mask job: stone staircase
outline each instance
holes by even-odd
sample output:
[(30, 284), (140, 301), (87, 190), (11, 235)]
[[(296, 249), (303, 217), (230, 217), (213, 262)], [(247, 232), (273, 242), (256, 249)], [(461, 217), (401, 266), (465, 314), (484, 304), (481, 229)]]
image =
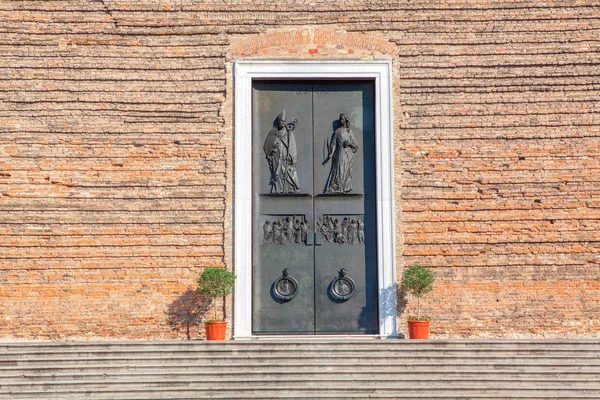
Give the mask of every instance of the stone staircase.
[(188, 341), (154, 342), (18, 342), (0, 343), (0, 399), (308, 399), (600, 399), (600, 341), (586, 340), (469, 340), (433, 340), (427, 341), (363, 339), (339, 339), (305, 340), (292, 338), (279, 340), (234, 341), (218, 342)]

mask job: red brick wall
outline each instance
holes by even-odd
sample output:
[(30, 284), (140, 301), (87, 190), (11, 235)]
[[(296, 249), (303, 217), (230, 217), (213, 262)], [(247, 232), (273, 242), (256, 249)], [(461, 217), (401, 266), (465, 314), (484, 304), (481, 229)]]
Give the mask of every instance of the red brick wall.
[(429, 1), (421, 0), (296, 3), (293, 10), (287, 3), (104, 1), (17, 1), (0, 3), (0, 274), (0, 337), (49, 338), (154, 338), (178, 336), (165, 324), (167, 307), (207, 265), (232, 265), (232, 62), (238, 57), (299, 58), (392, 58), (394, 65), (394, 93), (398, 270), (414, 262), (435, 268), (438, 278), (436, 290), (423, 301), (426, 313), (434, 317), (432, 332), (439, 337), (522, 336), (598, 336), (600, 316), (599, 292), (600, 162), (599, 73), (600, 7), (595, 1)]

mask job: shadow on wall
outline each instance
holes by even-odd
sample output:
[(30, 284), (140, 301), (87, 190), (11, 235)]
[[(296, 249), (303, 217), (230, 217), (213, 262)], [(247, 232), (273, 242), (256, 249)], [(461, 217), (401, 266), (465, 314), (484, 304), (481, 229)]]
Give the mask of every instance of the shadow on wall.
[(211, 299), (199, 295), (196, 289), (189, 288), (177, 297), (169, 306), (166, 312), (167, 316), (167, 323), (173, 331), (184, 331), (188, 340), (191, 339), (191, 328), (197, 326), (202, 322), (204, 315), (208, 312), (211, 307)]
[[(383, 307), (379, 311), (380, 318), (385, 319), (391, 317), (397, 317), (401, 315), (405, 312), (408, 301), (406, 292), (401, 289), (400, 285), (396, 284), (395, 286), (390, 286), (380, 290), (380, 307)], [(359, 326), (362, 326), (363, 320), (365, 317), (365, 311), (364, 309), (360, 316), (359, 322)], [(392, 312), (395, 308), (396, 315)], [(400, 337), (404, 337), (401, 333)]]
[(401, 289), (400, 285), (396, 284), (395, 286), (390, 286), (386, 288), (380, 290), (380, 294), (381, 304), (383, 308), (380, 312), (380, 318), (386, 318), (394, 316), (392, 310), (396, 309), (395, 310), (398, 317), (403, 314), (406, 308), (408, 301), (407, 297), (407, 293)]
[(396, 284), (396, 309), (397, 315), (401, 315), (405, 312), (407, 304), (408, 304), (407, 292), (403, 291), (400, 286), (401, 285)]
[[(401, 289), (400, 285), (396, 284), (395, 286), (390, 286), (380, 290), (380, 294), (384, 308), (381, 312), (381, 317), (384, 318), (394, 317), (392, 309), (396, 311), (396, 318), (400, 316), (405, 312), (408, 301), (406, 292)], [(399, 338), (405, 338), (404, 334), (398, 332)]]

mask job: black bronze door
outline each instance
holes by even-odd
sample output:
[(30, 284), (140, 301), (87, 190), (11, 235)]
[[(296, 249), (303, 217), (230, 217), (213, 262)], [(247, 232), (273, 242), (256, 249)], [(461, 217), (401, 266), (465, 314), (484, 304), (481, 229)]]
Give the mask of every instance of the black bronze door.
[(371, 81), (254, 81), (253, 87), (253, 330), (255, 334), (301, 334), (378, 333), (377, 264), (375, 170), (374, 87)]

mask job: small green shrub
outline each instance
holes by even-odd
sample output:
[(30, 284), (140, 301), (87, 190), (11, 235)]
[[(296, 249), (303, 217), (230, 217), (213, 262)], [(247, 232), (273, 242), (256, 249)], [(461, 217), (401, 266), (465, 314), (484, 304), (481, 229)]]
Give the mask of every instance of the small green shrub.
[[(235, 274), (223, 268), (215, 267), (210, 267), (205, 269), (198, 279), (198, 294), (212, 299), (213, 303), (215, 302), (216, 298), (223, 297), (223, 301), (225, 305), (225, 297), (230, 294), (231, 294), (234, 286)], [(217, 319), (217, 309), (215, 303), (215, 322)]]
[(433, 289), (433, 284), (435, 280), (435, 276), (433, 272), (419, 265), (410, 265), (403, 273), (401, 289), (417, 297), (418, 304), (417, 317), (410, 317), (409, 319), (420, 321), (429, 319), (421, 318), (420, 313), (420, 300), (423, 295), (432, 291)]
[(431, 319), (431, 317), (427, 316), (419, 316), (421, 317), (413, 316), (408, 316), (407, 319), (407, 321), (430, 321)]

